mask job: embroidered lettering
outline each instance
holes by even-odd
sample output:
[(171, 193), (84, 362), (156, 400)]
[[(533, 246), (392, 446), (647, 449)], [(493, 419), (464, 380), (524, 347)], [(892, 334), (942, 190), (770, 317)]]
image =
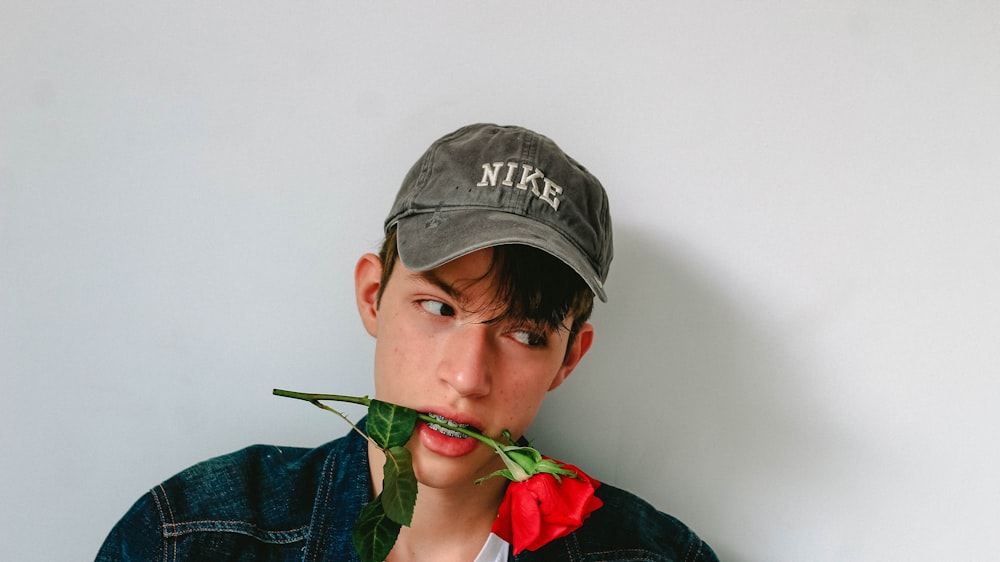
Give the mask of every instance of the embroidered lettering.
[[(522, 164), (522, 176), (517, 186), (516, 187), (520, 189), (527, 189), (527, 182), (531, 181), (532, 193), (537, 196), (541, 196), (536, 180), (544, 179), (544, 174), (541, 170), (526, 164)], [(528, 173), (535, 169), (534, 173)]]
[(559, 203), (559, 199), (555, 196), (563, 193), (563, 188), (547, 178), (543, 179), (544, 187), (542, 193), (539, 197), (542, 200), (550, 204), (554, 210), (558, 211)]
[(504, 162), (495, 162), (491, 164), (486, 163), (482, 164), (483, 172), (483, 176), (479, 183), (475, 184), (479, 187), (491, 186), (496, 187), (498, 175), (500, 169), (504, 164)]
[(519, 165), (515, 162), (510, 162), (506, 164), (508, 168), (506, 176), (501, 185), (508, 186), (513, 186), (513, 176)]
[[(559, 195), (563, 194), (563, 188), (545, 176), (543, 171), (531, 165), (517, 162), (494, 162), (481, 164), (483, 172), (481, 180), (475, 185), (479, 187), (497, 187), (498, 179), (502, 186), (511, 187), (521, 190), (528, 190), (530, 185), (531, 193), (558, 211), (560, 202)], [(515, 185), (514, 180), (518, 168), (521, 168), (521, 177)], [(501, 181), (500, 170), (506, 165), (506, 171)], [(543, 182), (541, 187), (539, 181)]]

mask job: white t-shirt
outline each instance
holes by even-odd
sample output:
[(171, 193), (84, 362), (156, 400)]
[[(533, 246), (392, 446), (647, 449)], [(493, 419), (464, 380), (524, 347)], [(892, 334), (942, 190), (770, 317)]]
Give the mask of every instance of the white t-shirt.
[(495, 534), (491, 533), (488, 538), (483, 547), (473, 562), (507, 562), (508, 558), (509, 544)]

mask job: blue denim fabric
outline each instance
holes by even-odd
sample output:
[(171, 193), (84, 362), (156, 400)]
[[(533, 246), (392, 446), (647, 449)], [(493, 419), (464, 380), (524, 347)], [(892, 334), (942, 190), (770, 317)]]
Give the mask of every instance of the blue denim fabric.
[[(232, 561), (279, 562), (358, 561), (350, 539), (351, 528), (362, 506), (369, 501), (370, 489), (366, 442), (353, 431), (345, 437), (314, 449), (286, 448), (258, 445), (195, 465), (158, 486), (138, 500), (113, 529), (96, 557), (97, 562), (122, 562)], [(718, 562), (712, 550), (681, 522), (656, 510), (638, 497), (603, 483), (597, 494), (606, 504), (592, 514), (581, 529), (534, 552), (524, 552), (512, 559), (517, 562), (548, 561), (607, 561)]]

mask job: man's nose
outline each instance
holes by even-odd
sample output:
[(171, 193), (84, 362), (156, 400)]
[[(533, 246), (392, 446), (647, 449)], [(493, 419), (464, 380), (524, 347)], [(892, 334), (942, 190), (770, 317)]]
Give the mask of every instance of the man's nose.
[(446, 358), (442, 365), (442, 378), (460, 395), (466, 397), (484, 396), (491, 391), (491, 371), (494, 354), (489, 327), (481, 324), (465, 325), (455, 334)]

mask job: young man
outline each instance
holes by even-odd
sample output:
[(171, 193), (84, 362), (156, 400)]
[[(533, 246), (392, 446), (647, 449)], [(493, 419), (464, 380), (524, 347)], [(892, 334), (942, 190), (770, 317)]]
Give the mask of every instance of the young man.
[[(407, 174), (386, 223), (386, 238), (380, 253), (362, 256), (355, 269), (356, 299), (363, 326), (376, 340), (374, 366), (375, 398), (430, 414), (445, 423), (465, 424), (487, 435), (521, 437), (534, 418), (546, 393), (562, 384), (590, 348), (595, 331), (588, 321), (595, 295), (606, 301), (603, 285), (612, 257), (611, 223), (605, 191), (597, 179), (545, 137), (523, 128), (481, 124), (464, 127), (436, 141)], [(286, 561), (357, 560), (349, 535), (362, 507), (381, 491), (383, 452), (354, 433), (313, 450), (255, 447), (197, 465), (151, 490), (117, 524), (98, 555), (97, 561), (222, 560)], [(596, 491), (603, 504), (575, 532), (514, 556), (509, 545), (490, 532), (509, 482), (501, 477), (474, 483), (504, 466), (498, 455), (487, 446), (436, 424), (419, 422), (408, 444), (419, 489), (412, 524), (402, 528), (388, 560), (476, 561), (595, 560), (716, 561), (713, 551), (683, 524), (632, 495), (604, 483)]]

